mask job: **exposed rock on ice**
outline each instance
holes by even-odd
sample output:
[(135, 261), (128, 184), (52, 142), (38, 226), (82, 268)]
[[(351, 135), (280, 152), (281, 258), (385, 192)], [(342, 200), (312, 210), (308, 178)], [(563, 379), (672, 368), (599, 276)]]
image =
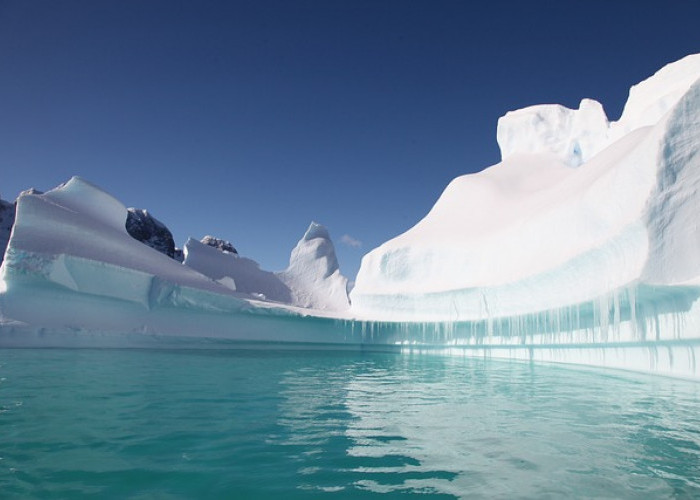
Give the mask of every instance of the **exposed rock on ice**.
[(175, 253), (175, 243), (171, 232), (164, 224), (150, 214), (147, 210), (135, 208), (129, 208), (125, 225), (127, 231), (133, 238), (162, 253), (174, 259)]
[(199, 241), (204, 244), (216, 248), (225, 253), (229, 253), (238, 254), (238, 253), (234, 246), (227, 240), (219, 239), (209, 235), (207, 235)]
[(10, 234), (15, 220), (15, 204), (0, 199), (0, 263), (1, 263), (10, 238)]

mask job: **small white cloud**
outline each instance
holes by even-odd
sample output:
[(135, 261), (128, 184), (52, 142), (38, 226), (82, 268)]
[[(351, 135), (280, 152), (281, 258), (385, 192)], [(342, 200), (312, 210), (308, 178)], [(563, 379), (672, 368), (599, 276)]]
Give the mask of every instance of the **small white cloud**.
[(344, 234), (341, 238), (341, 242), (346, 245), (351, 246), (349, 247), (359, 248), (362, 246), (362, 242), (360, 240), (356, 239), (351, 236), (347, 234)]

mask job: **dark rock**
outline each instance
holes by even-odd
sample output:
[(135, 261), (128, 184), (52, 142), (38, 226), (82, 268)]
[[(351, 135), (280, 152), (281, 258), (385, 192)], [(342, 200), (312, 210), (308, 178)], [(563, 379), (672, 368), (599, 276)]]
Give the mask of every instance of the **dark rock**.
[(148, 213), (147, 210), (132, 208), (128, 208), (128, 213), (125, 226), (128, 233), (135, 239), (166, 255), (171, 258), (175, 258), (175, 246), (172, 234), (164, 224)]
[(5, 201), (0, 199), (0, 263), (2, 263), (7, 246), (9, 241), (12, 228), (14, 224), (16, 208), (15, 204)]
[(220, 239), (207, 235), (199, 241), (204, 244), (216, 248), (224, 252), (229, 253), (238, 254), (237, 250), (233, 246), (229, 241), (224, 240)]
[(39, 195), (44, 194), (44, 192), (36, 189), (32, 187), (33, 188), (30, 188), (21, 192), (20, 195), (20, 196), (27, 195)]
[(173, 259), (181, 263), (183, 263), (185, 259), (184, 252), (182, 248), (175, 248), (174, 253)]

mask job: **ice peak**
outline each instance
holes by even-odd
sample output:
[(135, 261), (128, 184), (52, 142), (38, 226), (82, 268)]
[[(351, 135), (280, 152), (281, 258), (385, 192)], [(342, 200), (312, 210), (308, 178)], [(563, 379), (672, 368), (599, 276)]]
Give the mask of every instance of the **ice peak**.
[(330, 236), (328, 231), (325, 226), (314, 221), (312, 221), (309, 226), (304, 235), (302, 239), (304, 241), (311, 241), (312, 239), (319, 238), (330, 240)]
[(234, 246), (229, 241), (214, 237), (210, 235), (206, 235), (199, 241), (203, 244), (212, 247), (216, 248), (221, 251), (225, 253), (231, 253), (237, 255), (238, 253)]
[(692, 54), (669, 64), (658, 70), (655, 74), (630, 88), (628, 100), (625, 105), (620, 119), (614, 126), (620, 129), (615, 135), (619, 136), (641, 127), (655, 124), (667, 112), (671, 109), (700, 77), (700, 54)]
[(342, 310), (348, 308), (347, 285), (347, 279), (341, 274), (334, 247), (328, 231), (324, 226), (312, 221), (309, 227), (292, 251), (288, 268), (278, 274), (292, 291), (295, 304), (304, 307), (329, 310)]

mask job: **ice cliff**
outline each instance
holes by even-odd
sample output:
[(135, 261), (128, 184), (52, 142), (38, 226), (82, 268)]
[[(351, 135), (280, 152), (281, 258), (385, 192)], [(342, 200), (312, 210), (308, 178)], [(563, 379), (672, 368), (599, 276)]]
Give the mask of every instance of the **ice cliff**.
[(426, 217), (408, 231), (365, 255), (351, 297), (356, 314), (377, 319), (474, 321), (487, 318), (512, 317), (608, 299), (621, 290), (638, 286), (700, 285), (700, 230), (696, 221), (700, 208), (700, 83), (700, 55), (692, 55), (666, 67), (647, 80), (633, 87), (620, 121), (609, 123), (600, 104), (586, 98), (577, 111), (554, 105), (535, 106), (508, 113), (499, 120), (497, 134), (503, 161), (480, 172), (453, 179)]

